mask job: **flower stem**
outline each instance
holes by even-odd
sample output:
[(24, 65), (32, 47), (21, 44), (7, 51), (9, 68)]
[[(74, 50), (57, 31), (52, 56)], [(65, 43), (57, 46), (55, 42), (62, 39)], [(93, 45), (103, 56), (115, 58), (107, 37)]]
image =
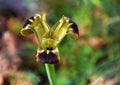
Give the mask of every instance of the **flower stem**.
[(48, 77), (50, 84), (51, 85), (56, 85), (55, 78), (55, 69), (54, 64), (45, 64), (45, 66)]
[[(56, 85), (55, 78), (55, 69), (54, 64), (45, 64), (46, 71), (47, 73), (48, 79), (50, 83), (50, 85)], [(37, 29), (37, 32), (35, 29), (34, 32), (37, 38), (39, 44), (39, 48), (41, 44), (41, 37), (38, 35), (40, 34)]]

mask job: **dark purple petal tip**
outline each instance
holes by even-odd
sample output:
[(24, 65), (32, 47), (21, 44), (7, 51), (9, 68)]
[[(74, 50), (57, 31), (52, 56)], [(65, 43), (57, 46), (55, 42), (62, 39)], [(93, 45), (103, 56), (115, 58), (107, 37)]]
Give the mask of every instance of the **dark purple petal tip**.
[(34, 16), (31, 16), (30, 18), (26, 20), (23, 26), (24, 29), (28, 24), (31, 25), (33, 23), (29, 20), (34, 20)]
[(59, 63), (59, 61), (57, 53), (53, 53), (51, 50), (47, 55), (47, 52), (45, 51), (41, 52), (40, 52), (37, 57), (37, 61), (39, 62), (51, 64), (55, 64)]
[(73, 30), (73, 32), (77, 33), (79, 36), (79, 30), (77, 24), (72, 20), (68, 18), (68, 22), (73, 24), (71, 26), (71, 27)]

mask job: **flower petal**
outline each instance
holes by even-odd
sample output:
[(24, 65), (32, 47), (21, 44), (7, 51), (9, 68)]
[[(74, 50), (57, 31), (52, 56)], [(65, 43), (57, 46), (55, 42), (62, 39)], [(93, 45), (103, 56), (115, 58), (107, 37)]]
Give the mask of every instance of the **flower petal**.
[(55, 30), (54, 33), (55, 33), (54, 36), (56, 38), (54, 38), (57, 42), (58, 40), (58, 45), (67, 34), (67, 30), (68, 31), (71, 25), (71, 23), (67, 22), (67, 17), (63, 16), (59, 21), (60, 22), (58, 22), (53, 26)]
[(33, 15), (32, 17), (31, 17), (25, 21), (25, 22), (21, 31), (21, 34), (24, 35), (28, 35), (33, 33), (33, 32), (31, 28), (31, 24), (34, 22), (35, 18)]
[(37, 61), (40, 62), (44, 63), (55, 64), (59, 63), (58, 54), (58, 53), (51, 50), (47, 50), (50, 52), (48, 52), (44, 50), (43, 50), (39, 52), (37, 56)]
[[(69, 18), (68, 17), (68, 22), (73, 24), (70, 26), (73, 30), (73, 32), (79, 35), (79, 30), (77, 25), (74, 21)], [(71, 30), (71, 29), (70, 28), (70, 30)]]
[(23, 26), (24, 29), (28, 24), (32, 24), (32, 23), (34, 20), (35, 19), (34, 16), (31, 16), (30, 18), (26, 20)]

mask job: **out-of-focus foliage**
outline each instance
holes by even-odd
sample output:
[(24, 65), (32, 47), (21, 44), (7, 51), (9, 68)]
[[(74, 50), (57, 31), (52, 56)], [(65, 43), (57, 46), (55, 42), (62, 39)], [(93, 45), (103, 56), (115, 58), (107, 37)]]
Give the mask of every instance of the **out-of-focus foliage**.
[(112, 1), (114, 0), (75, 0), (77, 1), (70, 0), (62, 1), (64, 0), (61, 1), (57, 1), (52, 3), (53, 2), (46, 1), (47, 5), (49, 5), (50, 13), (53, 16), (49, 17), (55, 20), (55, 16), (60, 17), (62, 13), (63, 14), (72, 18), (78, 25), (80, 29), (80, 37), (79, 41), (76, 41), (72, 40), (68, 37), (65, 39), (59, 49), (60, 49), (61, 62), (60, 67), (57, 72), (57, 79), (58, 85), (86, 85), (90, 82), (96, 78), (100, 76), (105, 76), (106, 79), (110, 79), (116, 76), (119, 80), (119, 70), (120, 54), (120, 46), (119, 42), (120, 42), (119, 36), (120, 31), (119, 26), (120, 21), (119, 12), (120, 11), (118, 3), (120, 4), (118, 0)]
[[(22, 63), (21, 68), (23, 72), (23, 70), (26, 72), (22, 75), (29, 75), (25, 73), (28, 71), (28, 70), (34, 73), (28, 76), (32, 76), (36, 74), (37, 74), (36, 77), (31, 77), (33, 81), (31, 82), (38, 82), (37, 78), (39, 77), (41, 78), (38, 85), (46, 85), (48, 81), (47, 78), (45, 69), (43, 64), (39, 63), (36, 62), (35, 57), (37, 48), (37, 44), (36, 40), (33, 35), (30, 36), (26, 38), (22, 37), (21, 36), (18, 31), (20, 30), (21, 26), (25, 19), (27, 19), (31, 14), (31, 16), (39, 12), (46, 12), (48, 16), (48, 21), (51, 25), (60, 19), (63, 15), (67, 16), (71, 18), (77, 23), (80, 30), (80, 36), (79, 40), (72, 40), (69, 35), (64, 39), (62, 43), (59, 47), (61, 60), (59, 65), (56, 65), (56, 80), (58, 85), (87, 85), (96, 80), (97, 78), (102, 77), (105, 81), (106, 85), (110, 85), (111, 84), (107, 84), (110, 82), (114, 83), (112, 85), (120, 85), (120, 66), (119, 68), (120, 62), (120, 1), (118, 0), (38, 0), (32, 1), (34, 0), (23, 0), (23, 2), (22, 2), (27, 10), (26, 15), (23, 19), (19, 19), (20, 17), (21, 16), (16, 17), (16, 15), (13, 19), (13, 16), (9, 19), (5, 21), (2, 16), (0, 19), (4, 21), (0, 21), (0, 33), (4, 34), (2, 29), (1, 28), (7, 25), (9, 26), (8, 31), (12, 32), (15, 37), (15, 39), (17, 43), (16, 50), (17, 48), (17, 55), (22, 59)], [(16, 14), (18, 13), (20, 12), (16, 12)], [(4, 26), (3, 25), (4, 22)]]

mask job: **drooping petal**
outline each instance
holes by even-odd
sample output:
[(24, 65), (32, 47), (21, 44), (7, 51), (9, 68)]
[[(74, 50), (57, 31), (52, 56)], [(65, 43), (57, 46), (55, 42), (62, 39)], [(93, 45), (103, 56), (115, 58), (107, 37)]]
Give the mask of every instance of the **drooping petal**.
[(30, 25), (27, 25), (27, 27), (22, 29), (21, 29), (20, 33), (24, 36), (34, 33), (33, 32), (30, 28), (31, 28)]
[(35, 16), (31, 16), (30, 18), (26, 20), (24, 24), (22, 29), (21, 30), (21, 34), (24, 35), (28, 35), (34, 33), (32, 32), (37, 33), (39, 33), (40, 37), (41, 36), (47, 32), (49, 31), (49, 27), (46, 22), (46, 16), (43, 12), (42, 14), (36, 14)]
[(80, 38), (79, 37), (79, 30), (77, 25), (74, 21), (69, 18), (66, 20), (70, 23), (71, 23), (70, 29), (68, 31), (69, 35), (70, 33), (71, 38), (76, 39)]
[(23, 26), (24, 29), (29, 23), (30, 26), (33, 22), (35, 18), (33, 17), (35, 16), (31, 16), (30, 18), (26, 20)]
[(21, 31), (21, 34), (24, 35), (28, 35), (33, 33), (33, 32), (31, 28), (31, 24), (34, 22), (35, 18), (33, 15), (32, 17), (31, 17), (25, 21), (25, 22)]
[(73, 30), (73, 32), (79, 35), (79, 30), (77, 25), (74, 21), (69, 18), (68, 17), (68, 22), (73, 24), (70, 26)]
[(37, 61), (39, 62), (51, 64), (55, 64), (59, 63), (58, 52), (57, 52), (54, 50), (48, 50), (50, 52), (47, 52), (47, 50), (43, 50), (41, 51), (37, 54)]

